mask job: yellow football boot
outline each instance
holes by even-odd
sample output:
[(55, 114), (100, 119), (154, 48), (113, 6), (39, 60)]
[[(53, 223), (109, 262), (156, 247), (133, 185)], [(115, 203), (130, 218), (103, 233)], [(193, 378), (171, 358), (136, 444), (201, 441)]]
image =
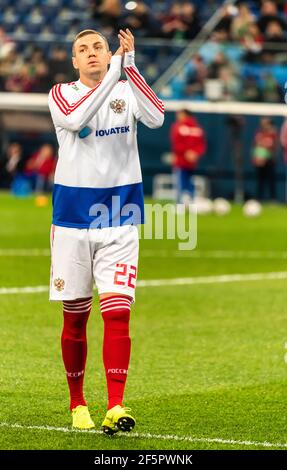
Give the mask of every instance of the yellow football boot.
[(134, 427), (136, 422), (134, 418), (128, 413), (132, 409), (118, 405), (116, 406), (107, 411), (105, 418), (102, 424), (102, 429), (105, 434), (112, 435), (119, 431), (130, 432)]
[(72, 410), (72, 414), (73, 422), (72, 427), (78, 429), (91, 429), (95, 427), (95, 425), (91, 418), (89, 411), (87, 406), (80, 405), (73, 409)]

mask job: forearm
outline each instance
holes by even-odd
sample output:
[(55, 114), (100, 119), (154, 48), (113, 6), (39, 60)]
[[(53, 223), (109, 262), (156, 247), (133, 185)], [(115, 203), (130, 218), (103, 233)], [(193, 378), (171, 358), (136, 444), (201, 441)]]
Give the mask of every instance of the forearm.
[(138, 106), (141, 115), (141, 119), (148, 127), (152, 127), (154, 128), (159, 127), (163, 124), (164, 118), (164, 106), (161, 100), (159, 99), (148, 85), (143, 77), (138, 70), (135, 64), (135, 51), (125, 52), (124, 63), (124, 68), (127, 78), (132, 90)]
[(98, 111), (113, 88), (120, 78), (121, 70), (121, 56), (114, 56), (111, 60), (111, 64), (109, 70), (102, 81), (96, 87), (92, 89), (83, 97), (75, 103), (70, 103), (68, 99), (64, 97), (61, 89), (61, 85), (54, 86), (49, 95), (49, 105), (53, 121), (55, 125), (73, 131), (79, 131), (84, 128)]

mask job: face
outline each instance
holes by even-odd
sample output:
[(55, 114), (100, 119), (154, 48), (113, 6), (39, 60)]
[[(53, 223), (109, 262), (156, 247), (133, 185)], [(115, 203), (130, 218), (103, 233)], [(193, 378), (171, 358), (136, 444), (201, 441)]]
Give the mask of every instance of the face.
[(18, 154), (21, 150), (21, 146), (17, 143), (13, 143), (9, 146), (8, 151), (9, 155), (11, 155)]
[(110, 62), (112, 54), (107, 48), (107, 44), (103, 38), (97, 34), (89, 34), (85, 36), (80, 38), (75, 42), (74, 46), (74, 50), (73, 65), (75, 69), (79, 70), (80, 76), (83, 75), (90, 77), (97, 76), (107, 71), (108, 65)]
[(183, 111), (179, 110), (181, 111), (177, 111), (176, 114), (176, 120), (179, 121), (180, 121), (184, 120), (187, 116), (187, 114)]
[(261, 126), (262, 128), (267, 130), (268, 129), (271, 127), (271, 124), (269, 119), (267, 118), (262, 118), (261, 121)]
[(40, 152), (42, 156), (43, 157), (47, 158), (53, 156), (53, 147), (49, 144), (45, 144), (40, 148)]

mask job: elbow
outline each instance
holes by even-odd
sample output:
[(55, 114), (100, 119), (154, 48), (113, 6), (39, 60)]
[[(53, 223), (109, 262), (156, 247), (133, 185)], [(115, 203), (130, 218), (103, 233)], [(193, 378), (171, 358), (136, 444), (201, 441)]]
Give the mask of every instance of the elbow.
[(164, 113), (161, 113), (157, 115), (153, 117), (153, 118), (149, 123), (148, 127), (155, 129), (162, 127), (162, 126), (164, 122)]
[(67, 126), (68, 130), (75, 132), (78, 132), (85, 126), (80, 122), (72, 116), (70, 115), (68, 116), (67, 117)]

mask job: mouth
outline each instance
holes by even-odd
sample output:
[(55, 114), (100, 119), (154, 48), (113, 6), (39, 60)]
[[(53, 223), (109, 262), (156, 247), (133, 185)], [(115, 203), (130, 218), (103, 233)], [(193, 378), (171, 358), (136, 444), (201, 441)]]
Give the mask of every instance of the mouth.
[(91, 61), (87, 63), (89, 64), (87, 65), (97, 65), (100, 63), (96, 61)]

